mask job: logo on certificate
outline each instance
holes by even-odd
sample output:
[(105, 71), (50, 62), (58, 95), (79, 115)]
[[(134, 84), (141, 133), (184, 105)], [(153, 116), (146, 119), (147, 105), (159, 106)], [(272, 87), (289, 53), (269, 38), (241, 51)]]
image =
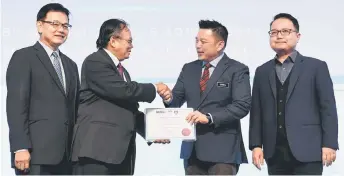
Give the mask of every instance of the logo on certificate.
[(177, 109), (176, 111), (175, 109), (174, 114), (177, 115), (178, 113)]
[(182, 135), (185, 136), (189, 136), (191, 133), (190, 129), (186, 128), (185, 127), (182, 131)]

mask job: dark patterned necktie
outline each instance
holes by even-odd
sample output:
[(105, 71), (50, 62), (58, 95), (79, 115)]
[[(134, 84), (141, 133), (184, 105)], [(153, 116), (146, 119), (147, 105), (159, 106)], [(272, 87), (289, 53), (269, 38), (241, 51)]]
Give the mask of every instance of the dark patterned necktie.
[(120, 76), (123, 78), (123, 71), (124, 69), (122, 65), (121, 64), (120, 62), (117, 66)]
[(205, 66), (202, 77), (201, 76), (200, 84), (200, 88), (201, 94), (206, 90), (206, 86), (207, 82), (209, 79), (209, 68), (211, 67), (210, 63), (207, 63)]
[(59, 57), (57, 53), (55, 52), (52, 53), (53, 59), (53, 67), (54, 67), (58, 77), (61, 83), (63, 88), (65, 88), (64, 81), (63, 79), (61, 66), (59, 61)]

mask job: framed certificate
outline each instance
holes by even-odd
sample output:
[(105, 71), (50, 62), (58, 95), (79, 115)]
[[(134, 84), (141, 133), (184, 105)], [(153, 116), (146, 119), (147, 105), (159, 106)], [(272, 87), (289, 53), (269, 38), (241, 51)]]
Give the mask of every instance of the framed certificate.
[(178, 139), (192, 141), (196, 140), (196, 129), (194, 124), (191, 124), (186, 121), (186, 117), (187, 117), (189, 113), (193, 112), (193, 108), (146, 108), (145, 111), (145, 125), (146, 141), (153, 141), (157, 139), (170, 139), (168, 140)]

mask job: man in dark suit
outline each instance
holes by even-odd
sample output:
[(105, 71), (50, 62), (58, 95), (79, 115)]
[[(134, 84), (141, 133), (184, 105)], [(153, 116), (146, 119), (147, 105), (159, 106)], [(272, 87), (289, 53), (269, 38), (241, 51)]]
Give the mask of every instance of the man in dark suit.
[(12, 167), (16, 167), (16, 174), (50, 175), (51, 174), (71, 174), (71, 164), (69, 160), (71, 140), (78, 103), (79, 78), (77, 65), (57, 48), (66, 41), (71, 26), (69, 23), (69, 10), (57, 3), (52, 3), (44, 6), (40, 9), (37, 15), (37, 28), (40, 35), (40, 39), (35, 45), (18, 50), (14, 52), (7, 69), (7, 114), (9, 129), (10, 150), (12, 153)]
[[(246, 154), (242, 138), (240, 120), (248, 114), (250, 108), (251, 96), (248, 67), (243, 64), (228, 57), (224, 52), (228, 35), (227, 29), (221, 24), (215, 21), (202, 20), (198, 23), (200, 28), (196, 40), (196, 47), (199, 59), (190, 63), (184, 65), (177, 81), (172, 91), (172, 97), (170, 101), (165, 100), (166, 107), (180, 107), (186, 102), (188, 107), (193, 108), (195, 111), (187, 116), (187, 121), (196, 124), (196, 130), (197, 140), (194, 142), (182, 142), (181, 157), (185, 162), (185, 173), (188, 175), (200, 175), (204, 174), (217, 175), (235, 175), (241, 163), (247, 163)], [(164, 91), (161, 93), (166, 95), (169, 93)]]
[[(131, 33), (126, 22), (118, 19), (111, 19), (104, 22), (101, 26), (99, 36), (96, 43), (98, 50), (87, 57), (82, 65), (81, 81), (80, 104), (77, 121), (74, 133), (72, 160), (76, 162), (74, 172), (75, 174), (108, 175), (131, 175), (134, 173), (135, 155), (135, 145), (136, 131), (144, 137), (144, 114), (138, 110), (139, 106), (138, 102), (151, 102), (155, 99), (156, 93), (162, 89), (168, 89), (166, 85), (160, 83), (155, 85), (150, 83), (145, 84), (132, 81), (127, 70), (123, 67), (122, 62), (128, 58), (133, 47)], [(170, 98), (165, 95), (164, 98)]]
[(289, 14), (282, 13), (275, 16), (270, 25), (270, 43), (271, 47), (276, 53), (275, 58), (258, 67), (255, 74), (253, 86), (252, 101), (252, 108), (250, 114), (249, 147), (252, 152), (253, 162), (259, 169), (265, 157), (268, 168), (268, 173), (272, 175), (306, 175), (310, 174), (315, 175), (322, 174), (323, 168), (323, 164), (330, 165), (335, 159), (338, 146), (338, 123), (335, 100), (332, 82), (326, 62), (313, 58), (301, 55), (295, 48), (300, 38), (299, 27), (298, 20)]

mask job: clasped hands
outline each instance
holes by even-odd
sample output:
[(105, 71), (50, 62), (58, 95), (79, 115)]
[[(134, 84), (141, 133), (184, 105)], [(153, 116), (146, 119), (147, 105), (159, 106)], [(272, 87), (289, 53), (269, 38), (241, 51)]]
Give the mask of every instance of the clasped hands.
[(158, 83), (156, 84), (157, 92), (160, 96), (165, 102), (170, 102), (172, 98), (172, 92), (171, 90), (166, 84), (162, 83)]
[[(170, 102), (172, 99), (172, 92), (171, 90), (166, 84), (162, 83), (158, 83), (156, 84), (157, 90), (157, 92), (160, 96), (165, 102)], [(195, 111), (191, 113), (186, 117), (186, 120), (190, 123), (196, 123), (207, 124), (209, 121), (205, 114), (202, 114), (202, 113), (198, 111)]]

